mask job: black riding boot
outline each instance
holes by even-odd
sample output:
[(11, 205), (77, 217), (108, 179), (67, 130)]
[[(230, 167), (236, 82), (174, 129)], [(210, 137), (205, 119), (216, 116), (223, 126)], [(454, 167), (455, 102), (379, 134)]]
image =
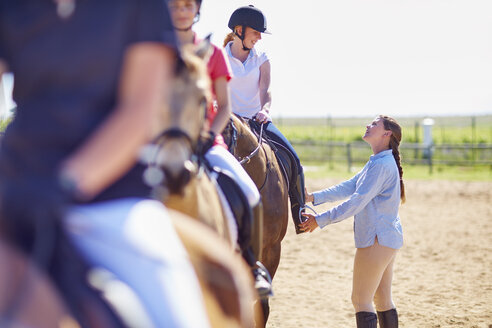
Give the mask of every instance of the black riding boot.
[(250, 267), (252, 271), (253, 277), (255, 281), (255, 288), (257, 292), (260, 299), (265, 299), (272, 295), (271, 277), (269, 273), (266, 269), (261, 262), (257, 261), (253, 253), (252, 247), (250, 247), (242, 252), (243, 259), (247, 262)]
[(294, 185), (291, 185), (290, 188), (289, 193), (291, 205), (291, 209), (293, 221), (295, 226), (296, 234), (300, 234), (304, 232), (300, 230), (299, 225), (301, 222), (301, 217), (300, 212), (304, 212), (305, 201), (304, 189), (305, 190), (304, 176), (302, 167), (298, 168), (300, 173), (297, 177)]
[(379, 320), (379, 324), (380, 328), (398, 328), (398, 315), (396, 309), (386, 310), (388, 311), (379, 312), (378, 310), (377, 315)]
[(356, 318), (357, 328), (377, 328), (377, 317), (376, 313), (370, 312), (357, 312), (356, 314)]

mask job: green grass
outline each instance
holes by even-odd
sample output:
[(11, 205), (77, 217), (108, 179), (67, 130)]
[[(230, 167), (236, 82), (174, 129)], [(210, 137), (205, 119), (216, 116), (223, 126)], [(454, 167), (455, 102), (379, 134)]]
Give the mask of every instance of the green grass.
[[(460, 181), (485, 181), (492, 182), (492, 166), (476, 166), (472, 167), (454, 166), (449, 166), (439, 165), (433, 166), (431, 174), (428, 166), (420, 165), (403, 165), (404, 175), (404, 180), (437, 180)], [(327, 178), (336, 178), (341, 180), (345, 180), (353, 176), (364, 167), (362, 163), (354, 165), (349, 173), (346, 163), (335, 163), (331, 164), (316, 162), (307, 162), (303, 164), (305, 171), (306, 178), (316, 179)]]
[(10, 123), (11, 119), (6, 119), (8, 120), (0, 120), (0, 132), (3, 132), (6, 128), (9, 123)]
[[(289, 119), (275, 118), (274, 122), (289, 140), (293, 140), (304, 141), (308, 140), (349, 142), (356, 141), (361, 141), (365, 130), (365, 125), (369, 123), (373, 118), (329, 118)], [(433, 129), (433, 140), (435, 144), (452, 144), (473, 143), (492, 144), (492, 115), (484, 115), (473, 117), (436, 117)], [(422, 118), (396, 118), (402, 127), (403, 131), (402, 143), (418, 143), (423, 141)]]
[[(361, 137), (365, 129), (365, 125), (373, 118), (356, 118), (282, 119), (277, 118), (273, 121), (290, 141), (336, 141), (345, 142), (362, 141)], [(311, 178), (331, 178), (348, 179), (362, 168), (363, 162), (355, 162), (350, 173), (346, 161), (346, 152), (343, 147), (330, 149), (296, 146), (297, 151), (306, 170), (306, 177)], [(474, 140), (478, 143), (492, 144), (492, 115), (475, 117), (475, 127), (471, 127), (473, 120), (469, 117), (445, 117), (435, 118), (434, 135), (435, 144), (447, 143), (456, 144), (466, 143)], [(430, 179), (476, 181), (492, 181), (492, 166), (488, 165), (460, 166), (434, 165), (431, 173), (427, 165), (412, 165), (403, 163), (404, 179)], [(403, 142), (414, 143), (416, 139), (422, 141), (421, 128), (414, 123), (422, 122), (422, 118), (396, 118), (403, 127)], [(371, 155), (370, 147), (353, 149), (353, 156), (363, 161)], [(4, 131), (11, 119), (0, 121), (0, 131)], [(404, 159), (412, 157), (413, 151), (406, 150), (402, 154)], [(325, 158), (330, 155), (336, 159), (330, 163), (319, 158)], [(460, 157), (467, 158), (468, 154), (462, 153)]]
[[(330, 177), (344, 179), (351, 177), (360, 169), (371, 154), (370, 148), (361, 146), (352, 148), (352, 156), (355, 160), (352, 171), (348, 173), (347, 162), (347, 152), (344, 146), (331, 147), (302, 145), (298, 142), (315, 141), (319, 142), (328, 141), (350, 143), (357, 141), (362, 141), (362, 136), (365, 131), (365, 125), (374, 118), (308, 118), (284, 119), (278, 118), (273, 121), (286, 137), (293, 142), (302, 162), (307, 168), (306, 176), (313, 178), (319, 178)], [(492, 181), (492, 165), (473, 165), (475, 160), (491, 160), (491, 150), (473, 151), (467, 148), (457, 149), (436, 149), (433, 156), (434, 160), (462, 161), (463, 166), (437, 165), (432, 166), (432, 174), (428, 165), (412, 165), (408, 163), (414, 159), (423, 160), (423, 152), (405, 148), (401, 150), (403, 160), (408, 160), (404, 165), (404, 179), (431, 179), (477, 181)], [(433, 129), (433, 140), (435, 145), (448, 144), (466, 144), (471, 143), (492, 144), (492, 114), (474, 117), (436, 117)], [(403, 129), (403, 137), (402, 144), (421, 143), (423, 139), (422, 118), (401, 118), (395, 117)], [(326, 159), (330, 157), (334, 159), (329, 163)]]

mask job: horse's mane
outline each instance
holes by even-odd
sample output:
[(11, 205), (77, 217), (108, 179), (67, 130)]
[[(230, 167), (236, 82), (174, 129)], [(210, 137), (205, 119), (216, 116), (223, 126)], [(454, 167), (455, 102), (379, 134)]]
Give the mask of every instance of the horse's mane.
[(208, 56), (207, 53), (203, 54), (200, 52), (196, 45), (186, 45), (182, 47), (176, 66), (175, 77), (182, 77), (186, 83), (193, 83), (195, 80), (201, 90), (203, 89), (208, 102), (213, 102), (211, 82), (208, 74), (207, 65)]
[(251, 142), (252, 146), (256, 147), (257, 143), (258, 145), (258, 140), (256, 136), (252, 130), (247, 119), (238, 116), (234, 114), (230, 116), (234, 119), (236, 119), (240, 124), (236, 124), (236, 128), (238, 129), (238, 135), (242, 135), (242, 136), (247, 138), (249, 142)]

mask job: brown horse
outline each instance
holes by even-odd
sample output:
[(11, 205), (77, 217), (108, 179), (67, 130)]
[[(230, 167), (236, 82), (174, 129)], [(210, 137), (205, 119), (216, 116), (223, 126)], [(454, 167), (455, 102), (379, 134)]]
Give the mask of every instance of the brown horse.
[(178, 210), (206, 224), (231, 243), (230, 226), (219, 195), (216, 184), (205, 171), (204, 166), (200, 165), (196, 155), (206, 134), (204, 127), (207, 104), (211, 102), (210, 81), (203, 58), (208, 55), (210, 44), (205, 41), (196, 49), (191, 47), (182, 50), (182, 60), (179, 61), (171, 91), (171, 99), (170, 106), (161, 111), (161, 117), (158, 128), (160, 133), (155, 143), (157, 148), (151, 151), (151, 163), (147, 171), (163, 170), (162, 181), (157, 181), (158, 188), (161, 192), (161, 197), (166, 207)]
[[(237, 131), (237, 143), (231, 150), (236, 158), (242, 163), (245, 169), (255, 183), (259, 190), (262, 198), (263, 206), (263, 244), (260, 261), (265, 265), (273, 278), (278, 267), (281, 253), (281, 242), (285, 236), (288, 223), (288, 215), (289, 211), (288, 202), (288, 188), (286, 179), (282, 173), (282, 169), (277, 160), (274, 152), (267, 143), (259, 142), (258, 138), (251, 130), (247, 122), (232, 114), (231, 121)], [(230, 124), (223, 133), (225, 140), (231, 140), (232, 125)], [(264, 303), (265, 321), (268, 317), (268, 301)]]
[(206, 172), (205, 166), (201, 165), (200, 161), (196, 155), (203, 145), (203, 141), (208, 135), (205, 130), (207, 105), (211, 102), (211, 85), (204, 58), (208, 57), (212, 49), (207, 38), (200, 45), (185, 47), (178, 63), (175, 76), (170, 92), (170, 106), (162, 109), (156, 128), (159, 133), (154, 144), (156, 148), (148, 152), (150, 161), (148, 173), (162, 171), (162, 176), (154, 182), (166, 207), (177, 210), (198, 220), (210, 227), (231, 244), (235, 245), (231, 235), (231, 220), (222, 204), (216, 182)]
[[(180, 235), (185, 231), (195, 236), (190, 239), (182, 238), (191, 258), (202, 288), (208, 313), (213, 327), (251, 327), (253, 322), (263, 323), (262, 314), (254, 320), (253, 307), (255, 292), (250, 270), (236, 250), (237, 244), (232, 238), (231, 227), (215, 180), (210, 178), (196, 154), (201, 151), (202, 141), (207, 135), (205, 129), (206, 107), (210, 100), (210, 81), (203, 58), (207, 56), (210, 45), (205, 41), (196, 48), (183, 49), (170, 94), (171, 99), (170, 107), (163, 110), (159, 128), (160, 132), (155, 144), (148, 169), (149, 178), (155, 173), (157, 177), (155, 181), (156, 189), (164, 203), (178, 219), (174, 220)], [(187, 229), (179, 229), (183, 213), (204, 224), (196, 225), (185, 223)], [(214, 244), (220, 244), (223, 249), (211, 251)], [(202, 241), (206, 236), (208, 241), (204, 245)], [(193, 230), (194, 226), (204, 226)], [(162, 174), (157, 173), (161, 169)]]

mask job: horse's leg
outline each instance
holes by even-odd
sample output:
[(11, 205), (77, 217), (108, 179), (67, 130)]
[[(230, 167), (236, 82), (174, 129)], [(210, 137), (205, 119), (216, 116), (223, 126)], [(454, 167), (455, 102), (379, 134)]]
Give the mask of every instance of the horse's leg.
[(267, 297), (266, 299), (262, 299), (260, 302), (262, 310), (264, 317), (264, 322), (266, 323), (268, 319), (270, 310), (269, 305), (269, 300)]
[[(277, 184), (271, 183), (273, 184), (267, 184), (262, 192), (262, 196), (264, 200), (263, 250), (262, 255), (262, 262), (268, 270), (273, 279), (279, 264), (281, 253), (281, 243), (286, 233), (288, 222), (288, 201), (287, 190), (282, 190)], [(271, 171), (272, 176), (276, 171)]]
[(274, 277), (280, 261), (281, 249), (281, 245), (280, 241), (274, 244), (269, 244), (272, 246), (268, 246), (264, 248), (263, 252), (264, 256), (263, 257), (264, 261), (263, 263), (268, 270), (272, 278)]

